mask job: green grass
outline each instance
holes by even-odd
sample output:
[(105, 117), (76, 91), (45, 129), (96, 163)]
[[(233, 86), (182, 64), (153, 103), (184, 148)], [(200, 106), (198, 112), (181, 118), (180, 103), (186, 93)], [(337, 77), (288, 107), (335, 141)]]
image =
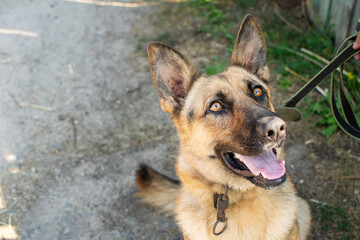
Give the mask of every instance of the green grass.
[(174, 45), (176, 42), (175, 40), (170, 33), (166, 32), (165, 33), (158, 35), (155, 40), (156, 41), (162, 42), (168, 44), (170, 46)]
[(285, 75), (279, 79), (277, 83), (277, 86), (282, 89), (286, 91), (287, 90), (293, 85), (293, 82), (290, 76), (289, 75)]
[(350, 235), (349, 232), (354, 229), (354, 224), (359, 224), (353, 221), (354, 217), (350, 214), (345, 211), (340, 205), (336, 206), (332, 206), (315, 204), (311, 204), (311, 208), (314, 216), (313, 217), (321, 223), (321, 229), (326, 232), (335, 229), (339, 232), (343, 233), (342, 239), (354, 239), (355, 236)]
[(197, 29), (198, 33), (205, 33), (207, 37), (217, 38), (215, 39), (223, 38), (229, 40), (229, 43), (234, 43), (236, 36), (232, 35), (230, 30), (235, 26), (235, 23), (231, 21), (228, 21), (228, 17), (222, 7), (224, 6), (211, 0), (191, 0), (189, 4), (196, 9), (196, 14), (205, 18), (207, 23), (203, 25)]
[(165, 43), (169, 45), (170, 46), (172, 46), (176, 44), (176, 40), (174, 38), (170, 33), (166, 32), (161, 34), (160, 34), (154, 39), (148, 39), (148, 38), (143, 36), (138, 38), (138, 43), (137, 43), (135, 51), (137, 52), (144, 51), (146, 48), (147, 44), (151, 41), (157, 41)]
[(217, 6), (212, 0), (191, 0), (190, 3), (191, 5), (195, 7), (202, 8), (201, 15), (205, 17), (208, 23), (213, 24), (219, 24), (223, 22), (226, 18), (226, 16), (224, 12), (219, 8)]
[(307, 117), (308, 118), (309, 118), (314, 114), (320, 116), (320, 119), (314, 122), (312, 126), (322, 126), (322, 130), (321, 132), (324, 136), (329, 137), (336, 132), (337, 129), (339, 128), (334, 117), (332, 115), (330, 108), (330, 95), (328, 94), (326, 98), (320, 98), (315, 101), (310, 99), (311, 98), (305, 98), (305, 102), (306, 102), (308, 107), (305, 109), (303, 111)]
[(213, 62), (205, 67), (204, 71), (206, 75), (210, 76), (216, 74), (217, 74), (224, 71), (227, 66), (228, 66), (228, 62), (223, 59), (219, 56), (215, 55), (213, 58)]

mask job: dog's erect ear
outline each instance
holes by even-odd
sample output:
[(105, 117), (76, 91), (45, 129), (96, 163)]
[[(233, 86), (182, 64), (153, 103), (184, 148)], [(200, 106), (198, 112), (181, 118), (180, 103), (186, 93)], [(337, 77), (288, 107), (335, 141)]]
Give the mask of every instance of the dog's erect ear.
[(163, 111), (168, 112), (173, 115), (177, 115), (181, 108), (184, 99), (187, 95), (193, 83), (197, 77), (197, 73), (195, 69), (184, 56), (175, 50), (164, 44), (159, 42), (154, 42), (149, 44), (147, 49), (150, 65), (150, 69), (153, 82), (159, 94), (161, 107), (162, 107)]
[(240, 27), (234, 47), (231, 60), (231, 65), (239, 66), (244, 68), (248, 71), (260, 77), (265, 80), (269, 80), (269, 74), (268, 69), (266, 65), (266, 47), (265, 40), (260, 27), (256, 20), (253, 16), (248, 14), (244, 18)]

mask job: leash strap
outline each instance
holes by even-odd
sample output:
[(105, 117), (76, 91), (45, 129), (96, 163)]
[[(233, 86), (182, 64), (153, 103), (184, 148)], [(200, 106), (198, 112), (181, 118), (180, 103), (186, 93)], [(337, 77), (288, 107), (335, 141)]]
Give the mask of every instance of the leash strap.
[[(344, 63), (340, 67), (340, 80), (339, 84), (340, 100), (341, 105), (345, 118), (345, 119), (341, 116), (340, 112), (336, 106), (335, 89), (334, 71), (332, 74), (331, 72), (331, 85), (330, 89), (331, 93), (331, 110), (336, 121), (342, 130), (351, 136), (360, 141), (360, 128), (358, 124), (356, 119), (355, 114), (345, 94), (344, 89), (343, 73), (343, 69)], [(336, 51), (334, 55), (337, 55), (340, 49), (348, 42), (344, 40)], [(357, 52), (360, 52), (358, 49)]]
[[(344, 91), (344, 84), (342, 72), (344, 63), (354, 56), (356, 53), (360, 52), (360, 49), (353, 49), (352, 44), (346, 47), (344, 47), (349, 41), (353, 42), (356, 38), (356, 34), (347, 38), (339, 45), (334, 54), (332, 61), (327, 65), (317, 74), (311, 79), (293, 96), (281, 107), (275, 108), (277, 114), (286, 121), (297, 121), (302, 119), (302, 113), (296, 108), (296, 104), (300, 101), (322, 81), (331, 75), (331, 83), (330, 87), (331, 95), (331, 111), (341, 129), (351, 136), (360, 141), (360, 128), (353, 111)], [(340, 66), (340, 80), (339, 87), (341, 108), (344, 114), (345, 120), (341, 115), (336, 105), (336, 97), (334, 71)], [(360, 18), (356, 26), (356, 31), (360, 31)]]

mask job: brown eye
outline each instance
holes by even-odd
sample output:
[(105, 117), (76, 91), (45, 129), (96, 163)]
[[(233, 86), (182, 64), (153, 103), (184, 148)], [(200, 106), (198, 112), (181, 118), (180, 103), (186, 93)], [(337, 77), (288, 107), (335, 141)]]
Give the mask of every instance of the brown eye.
[(262, 96), (263, 92), (261, 88), (258, 87), (254, 89), (254, 95), (258, 97)]
[(212, 105), (211, 104), (210, 111), (214, 112), (218, 112), (222, 109), (222, 105), (218, 102), (214, 102)]

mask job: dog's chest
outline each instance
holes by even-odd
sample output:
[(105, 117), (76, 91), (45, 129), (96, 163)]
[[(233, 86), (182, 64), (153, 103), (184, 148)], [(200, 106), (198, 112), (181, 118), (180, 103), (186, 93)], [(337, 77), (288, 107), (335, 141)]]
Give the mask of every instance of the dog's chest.
[[(225, 212), (227, 219), (228, 228), (220, 235), (216, 237), (213, 233), (213, 227), (216, 221), (217, 211), (211, 206), (207, 207), (201, 206), (188, 205), (183, 201), (182, 212), (177, 212), (177, 220), (189, 239), (212, 239), (216, 240), (229, 239), (249, 240), (256, 239), (276, 240), (281, 239), (286, 239), (288, 234), (294, 223), (297, 209), (297, 205), (296, 201), (292, 201), (293, 198), (281, 200), (277, 199), (277, 202), (273, 202), (267, 197), (255, 199), (242, 201), (235, 205), (230, 206)], [(217, 232), (221, 231), (223, 224), (218, 225)]]

